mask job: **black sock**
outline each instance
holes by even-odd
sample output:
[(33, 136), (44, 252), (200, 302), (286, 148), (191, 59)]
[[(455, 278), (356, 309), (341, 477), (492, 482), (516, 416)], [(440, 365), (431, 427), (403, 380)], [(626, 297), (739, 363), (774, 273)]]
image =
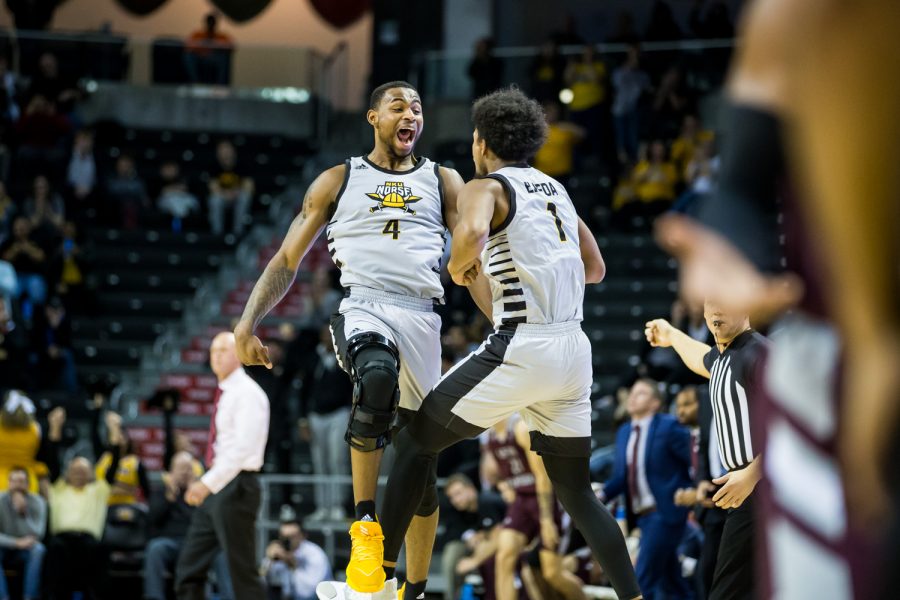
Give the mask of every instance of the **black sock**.
[(365, 520), (372, 521), (376, 521), (376, 508), (374, 500), (365, 500), (356, 504), (355, 511), (356, 520), (361, 521)]
[(410, 581), (406, 581), (406, 589), (404, 593), (404, 598), (408, 600), (417, 600), (420, 596), (424, 599), (424, 594), (427, 582), (427, 579), (420, 582), (414, 583)]
[(384, 566), (385, 576), (386, 574), (386, 580), (388, 580), (394, 578), (396, 566), (392, 567)]

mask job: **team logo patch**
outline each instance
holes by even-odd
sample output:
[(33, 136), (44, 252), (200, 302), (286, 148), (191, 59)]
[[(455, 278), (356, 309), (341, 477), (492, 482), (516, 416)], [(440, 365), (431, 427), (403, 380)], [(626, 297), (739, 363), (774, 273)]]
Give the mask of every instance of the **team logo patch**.
[(385, 182), (385, 184), (377, 186), (375, 193), (366, 193), (369, 198), (377, 201), (378, 205), (374, 206), (369, 209), (371, 213), (383, 210), (387, 208), (396, 208), (413, 215), (417, 214), (409, 205), (419, 201), (422, 198), (412, 194), (412, 189), (406, 186), (401, 182)]

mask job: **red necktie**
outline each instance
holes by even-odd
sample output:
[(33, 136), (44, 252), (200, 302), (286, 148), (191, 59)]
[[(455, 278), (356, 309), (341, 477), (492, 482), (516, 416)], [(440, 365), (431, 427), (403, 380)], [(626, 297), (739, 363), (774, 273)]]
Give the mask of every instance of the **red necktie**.
[(639, 425), (635, 424), (633, 427), (635, 438), (632, 453), (632, 460), (628, 467), (628, 481), (630, 500), (632, 507), (639, 506), (639, 497), (637, 477), (638, 469), (640, 435), (641, 431)]
[(211, 418), (206, 450), (204, 460), (207, 469), (211, 469), (215, 455), (214, 446), (216, 435), (216, 416), (219, 402), (222, 392), (221, 388), (217, 387), (216, 390), (213, 402), (214, 406)]

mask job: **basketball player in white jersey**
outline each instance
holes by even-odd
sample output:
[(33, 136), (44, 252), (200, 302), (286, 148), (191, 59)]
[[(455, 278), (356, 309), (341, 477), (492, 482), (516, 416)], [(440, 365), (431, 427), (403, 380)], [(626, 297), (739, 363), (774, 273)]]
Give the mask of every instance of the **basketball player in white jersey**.
[[(497, 91), (477, 101), (473, 108), (473, 157), (479, 177), (465, 185), (458, 198), (459, 222), (454, 230), (449, 270), (455, 282), (469, 287), (480, 306), (491, 305), (495, 330), (479, 349), (443, 376), (406, 427), (395, 438), (398, 457), (392, 469), (381, 513), (385, 536), (385, 567), (394, 566), (407, 529), (427, 486), (420, 473), (429, 472), (441, 450), (465, 438), (473, 437), (518, 411), (528, 425), (532, 449), (540, 455), (557, 496), (590, 545), (620, 598), (631, 599), (641, 596), (621, 530), (592, 492), (589, 477), (592, 366), (590, 342), (581, 327), (585, 282), (598, 283), (606, 270), (595, 239), (576, 213), (563, 185), (525, 163), (546, 138), (546, 121), (540, 105), (515, 89)], [(403, 597), (420, 598), (407, 586)]]
[[(373, 90), (367, 117), (374, 130), (374, 148), (367, 156), (353, 157), (319, 175), (308, 188), (300, 214), (295, 218), (280, 248), (257, 281), (235, 333), (239, 358), (246, 365), (262, 364), (272, 368), (267, 350), (252, 332), (290, 288), (303, 257), (323, 229), (347, 294), (331, 324), (338, 361), (354, 382), (353, 406), (346, 437), (350, 447), (356, 520), (351, 527), (351, 557), (346, 571), (348, 586), (362, 596), (384, 589), (382, 530), (376, 519), (375, 496), (381, 458), (396, 419), (402, 424), (440, 378), (440, 318), (432, 309), (443, 297), (440, 272), (446, 229), (455, 225), (457, 193), (464, 183), (458, 173), (412, 153), (424, 125), (420, 95), (409, 83), (397, 81), (384, 84)], [(426, 580), (437, 523), (436, 470), (432, 468), (421, 475), (428, 490), (418, 504), (408, 540), (408, 577)]]

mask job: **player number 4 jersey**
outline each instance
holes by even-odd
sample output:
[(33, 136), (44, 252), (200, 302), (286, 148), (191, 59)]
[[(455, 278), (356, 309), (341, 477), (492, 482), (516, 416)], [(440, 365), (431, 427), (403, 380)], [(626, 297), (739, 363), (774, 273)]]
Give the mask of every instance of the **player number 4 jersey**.
[(578, 233), (578, 218), (568, 193), (560, 183), (534, 168), (523, 164), (505, 167), (486, 175), (503, 183), (509, 198), (510, 209), (506, 221), (496, 230), (492, 230), (482, 256), (482, 267), (489, 280), (493, 298), (494, 326), (515, 323), (549, 324), (581, 320), (585, 283), (584, 264), (581, 257)]
[(440, 279), (441, 260), (446, 239), (443, 215), (443, 194), (438, 165), (424, 157), (409, 171), (390, 171), (377, 166), (364, 157), (354, 157), (347, 160), (344, 185), (338, 195), (335, 213), (325, 228), (329, 251), (336, 265), (341, 271), (341, 283), (344, 288), (359, 286), (418, 298), (439, 299), (443, 297), (443, 288)]

